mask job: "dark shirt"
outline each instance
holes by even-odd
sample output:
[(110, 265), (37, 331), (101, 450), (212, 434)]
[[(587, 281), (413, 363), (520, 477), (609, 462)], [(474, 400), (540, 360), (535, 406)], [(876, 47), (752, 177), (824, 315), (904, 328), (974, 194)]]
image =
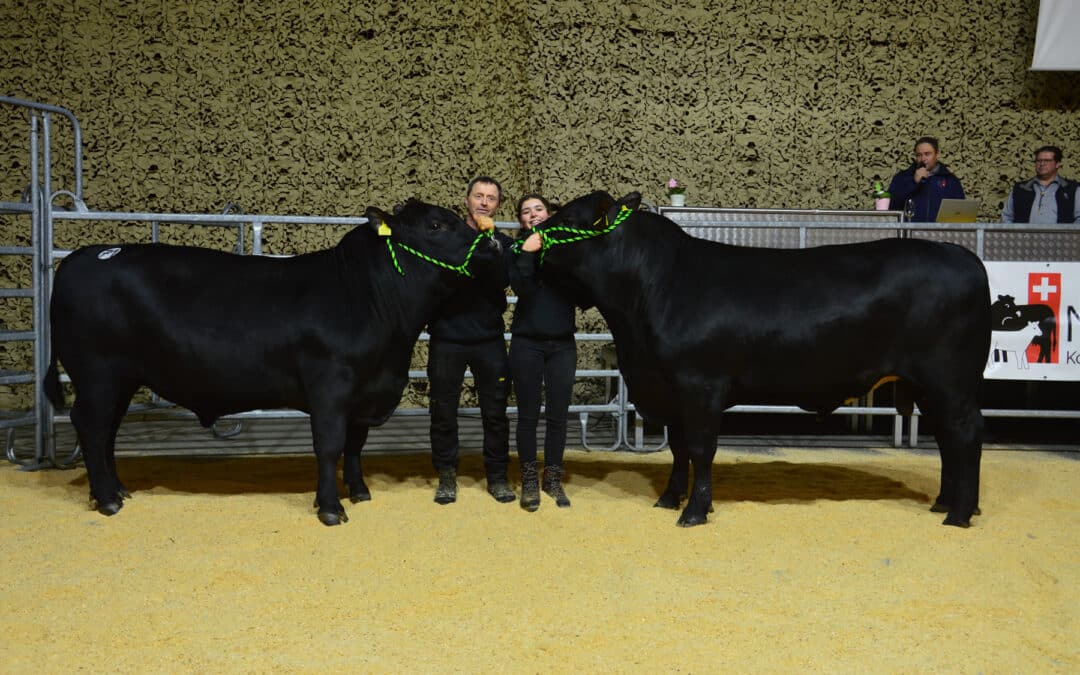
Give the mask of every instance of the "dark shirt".
[(436, 318), (429, 322), (428, 331), (433, 339), (461, 343), (474, 343), (503, 337), (505, 330), (504, 314), (507, 306), (505, 289), (508, 283), (506, 271), (505, 256), (513, 255), (508, 252), (513, 240), (505, 234), (496, 230), (495, 236), (503, 247), (504, 259), (487, 266), (472, 268), (475, 278), (466, 283), (465, 288), (453, 295), (441, 308)]
[[(512, 335), (541, 339), (572, 339), (576, 329), (574, 305), (555, 289), (545, 284), (538, 276), (539, 253), (522, 252), (511, 255), (508, 267), (510, 285), (518, 297), (511, 328)], [(524, 231), (521, 236), (526, 237), (530, 232)]]
[(892, 180), (888, 190), (891, 195), (890, 210), (905, 210), (907, 200), (911, 200), (913, 209), (912, 222), (935, 222), (942, 198), (957, 199), (964, 199), (964, 192), (960, 181), (942, 162), (935, 165), (932, 174), (920, 183), (916, 184), (914, 180), (914, 174), (917, 168), (916, 164), (897, 174)]

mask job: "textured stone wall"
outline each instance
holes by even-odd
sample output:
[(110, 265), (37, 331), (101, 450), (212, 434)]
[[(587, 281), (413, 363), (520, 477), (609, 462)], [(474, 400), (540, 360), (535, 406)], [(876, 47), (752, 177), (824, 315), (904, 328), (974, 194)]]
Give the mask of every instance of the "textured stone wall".
[[(288, 0), (272, 3), (208, 0), (8, 0), (0, 6), (0, 93), (68, 107), (83, 123), (85, 194), (90, 208), (106, 210), (216, 212), (231, 201), (254, 213), (357, 215), (369, 204), (386, 208), (411, 196), (457, 207), (468, 178), (482, 172), (500, 178), (511, 200), (525, 190), (538, 190), (562, 200), (599, 187), (615, 193), (639, 189), (651, 203), (663, 200), (663, 182), (672, 175), (688, 185), (689, 204), (758, 207), (867, 208), (871, 180), (885, 179), (910, 161), (913, 139), (925, 133), (941, 137), (944, 161), (960, 176), (969, 195), (984, 199), (983, 220), (995, 219), (1010, 183), (1032, 174), (1031, 150), (1046, 142), (1065, 147), (1068, 176), (1080, 151), (1080, 74), (1028, 72), (1038, 4), (1025, 0), (923, 1), (914, 14), (909, 4), (826, 0), (703, 0), (614, 3), (511, 0), (451, 5), (423, 0)], [(28, 179), (25, 115), (0, 105), (0, 200), (15, 200)], [(325, 246), (334, 239), (324, 231), (278, 233), (270, 247), (291, 250)], [(56, 119), (58, 188), (71, 189), (70, 130)], [(85, 226), (62, 233), (66, 244), (139, 235), (137, 228), (115, 231)], [(0, 369), (22, 360), (19, 350), (0, 346)], [(26, 311), (5, 301), (4, 324), (18, 324)], [(23, 273), (4, 260), (0, 276), (6, 286)], [(14, 240), (21, 225), (3, 218), (3, 241)], [(197, 230), (196, 240), (223, 245)]]
[[(5, 34), (0, 39), (0, 91), (70, 108), (83, 122), (88, 200), (98, 209), (210, 211), (236, 200), (249, 212), (355, 214), (368, 204), (386, 205), (413, 195), (457, 205), (463, 182), (480, 171), (498, 176), (512, 195), (535, 188), (565, 199), (594, 187), (641, 190), (650, 201), (662, 199), (662, 182), (672, 174), (690, 186), (689, 203), (727, 206), (864, 207), (871, 178), (887, 177), (909, 160), (913, 138), (928, 133), (942, 138), (944, 157), (993, 217), (1010, 182), (1031, 173), (1030, 149), (1049, 141), (1074, 151), (1080, 137), (1078, 75), (1028, 72), (1037, 4), (1023, 0), (920, 3), (919, 15), (888, 3), (826, 0), (608, 3), (508, 0), (479, 5), (373, 0), (312, 0), (281, 3), (9, 0), (0, 9)], [(25, 180), (24, 133), (15, 114), (0, 115), (1, 196), (10, 197)]]

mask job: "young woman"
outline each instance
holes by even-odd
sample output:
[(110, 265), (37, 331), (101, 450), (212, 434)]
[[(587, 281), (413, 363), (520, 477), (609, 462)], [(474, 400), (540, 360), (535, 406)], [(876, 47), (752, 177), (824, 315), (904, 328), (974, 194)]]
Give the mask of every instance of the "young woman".
[[(559, 507), (569, 507), (570, 503), (562, 486), (563, 460), (567, 430), (567, 412), (571, 401), (576, 365), (575, 306), (538, 278), (538, 263), (542, 242), (539, 234), (530, 232), (533, 227), (547, 219), (556, 210), (544, 197), (528, 193), (518, 201), (516, 211), (521, 228), (518, 239), (521, 243), (520, 251), (510, 257), (509, 269), (510, 285), (518, 297), (511, 328), (512, 338), (509, 350), (510, 368), (518, 405), (516, 440), (522, 480), (521, 507), (528, 511), (538, 510), (540, 503), (540, 487), (553, 498)], [(537, 431), (543, 391), (546, 395), (545, 418), (546, 424), (543, 477), (541, 486), (537, 462)]]

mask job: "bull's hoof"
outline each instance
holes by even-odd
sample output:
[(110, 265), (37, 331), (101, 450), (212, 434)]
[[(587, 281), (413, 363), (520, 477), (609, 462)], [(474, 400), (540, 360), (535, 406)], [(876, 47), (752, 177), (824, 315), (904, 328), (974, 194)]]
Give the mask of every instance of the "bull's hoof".
[(680, 505), (680, 501), (679, 497), (665, 493), (660, 496), (658, 500), (654, 505), (654, 507), (672, 510), (678, 509)]
[[(931, 512), (938, 513), (948, 513), (950, 510), (950, 506), (941, 502), (936, 502), (930, 509)], [(972, 515), (981, 515), (981, 511), (978, 506), (973, 511)]]
[(705, 524), (707, 521), (707, 515), (688, 514), (685, 510), (678, 520), (677, 525), (681, 527), (690, 527)]
[(119, 512), (122, 507), (122, 502), (117, 501), (115, 502), (98, 503), (96, 509), (98, 512), (106, 516), (112, 516)]
[(348, 521), (348, 518), (343, 509), (337, 512), (327, 511), (321, 511), (317, 514), (320, 521), (327, 526), (336, 526)]
[(366, 489), (355, 491), (350, 490), (350, 501), (353, 503), (357, 503), (365, 501), (371, 501), (371, 496), (370, 491)]
[(954, 526), (964, 528), (971, 528), (970, 518), (965, 518), (958, 516), (950, 515), (943, 520), (943, 525)]

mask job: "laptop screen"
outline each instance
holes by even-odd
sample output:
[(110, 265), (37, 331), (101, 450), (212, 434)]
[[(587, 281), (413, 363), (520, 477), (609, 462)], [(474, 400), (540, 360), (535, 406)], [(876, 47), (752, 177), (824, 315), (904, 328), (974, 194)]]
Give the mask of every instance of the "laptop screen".
[(939, 210), (937, 215), (936, 222), (943, 223), (975, 223), (982, 200), (977, 199), (942, 199)]

